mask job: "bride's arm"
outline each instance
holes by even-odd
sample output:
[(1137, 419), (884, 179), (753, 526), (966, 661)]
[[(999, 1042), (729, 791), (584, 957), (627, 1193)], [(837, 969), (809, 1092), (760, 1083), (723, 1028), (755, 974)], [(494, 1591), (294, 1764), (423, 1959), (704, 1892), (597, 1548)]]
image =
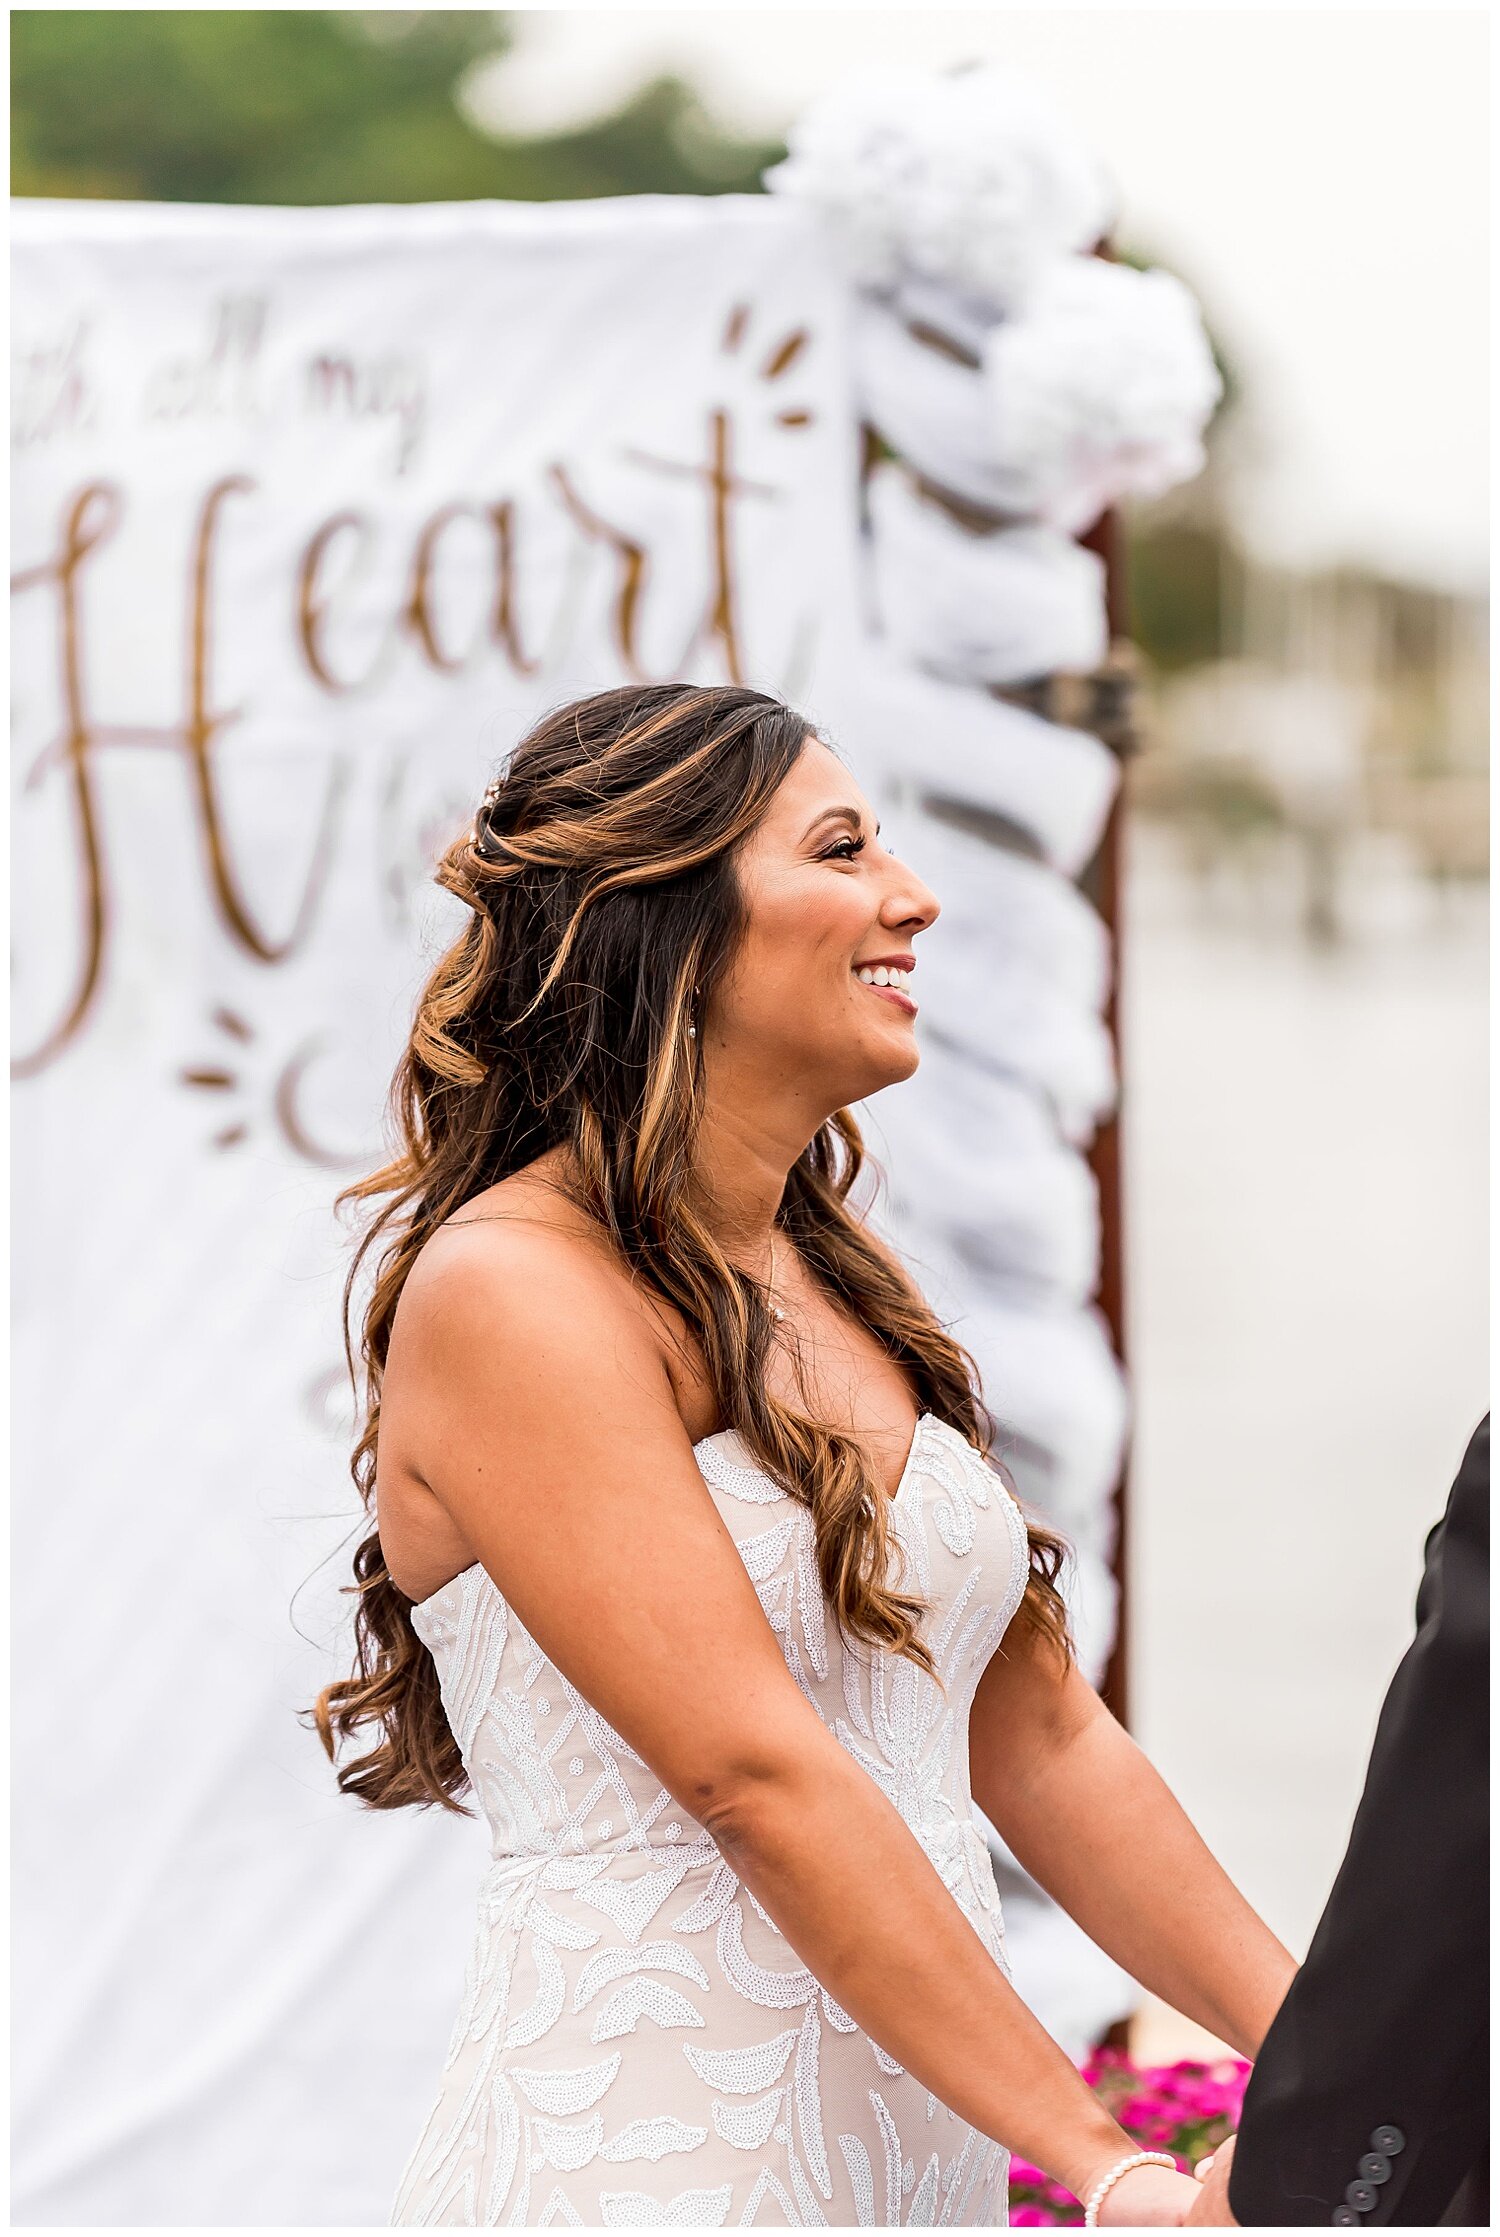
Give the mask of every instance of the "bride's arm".
[[(616, 1305), (576, 1250), (498, 1225), (441, 1243), (410, 1277), (398, 1310), (388, 1373), (400, 1372), (408, 1442), (417, 1434), (428, 1481), (532, 1638), (715, 1841), (803, 1963), (862, 2029), (955, 2113), (1084, 2195), (1133, 2146), (1020, 1999), (897, 1809), (834, 1737), (792, 1679), (744, 1564), (694, 1460), (662, 1359), (637, 1308)], [(1107, 2200), (1104, 2221), (1134, 2227), (1179, 2222), (1197, 2195), (1187, 2178), (1148, 2168), (1126, 2175)]]
[(971, 1786), (975, 1799), (1025, 1869), (1087, 1934), (1142, 1986), (1252, 2060), (1297, 1969), (1294, 1960), (1246, 1902), (1200, 1838), (1168, 1786), (1074, 1665), (1063, 1680), (1032, 1636), (1013, 1623), (1006, 1643), (986, 1669), (975, 1698), (970, 1723)]

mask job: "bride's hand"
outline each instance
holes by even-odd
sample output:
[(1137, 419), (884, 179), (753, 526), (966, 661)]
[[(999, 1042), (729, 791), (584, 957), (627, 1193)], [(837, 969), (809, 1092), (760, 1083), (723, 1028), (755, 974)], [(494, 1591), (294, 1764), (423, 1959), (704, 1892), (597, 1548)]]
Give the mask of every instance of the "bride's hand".
[(1099, 2212), (1099, 2227), (1133, 2229), (1182, 2226), (1201, 2195), (1201, 2185), (1192, 2177), (1154, 2164), (1133, 2168), (1112, 2185)]

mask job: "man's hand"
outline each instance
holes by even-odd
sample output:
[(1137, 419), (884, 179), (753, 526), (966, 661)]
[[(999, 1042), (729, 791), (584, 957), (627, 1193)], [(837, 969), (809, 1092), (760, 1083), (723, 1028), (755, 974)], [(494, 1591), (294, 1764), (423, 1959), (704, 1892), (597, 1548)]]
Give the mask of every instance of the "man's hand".
[(1236, 2138), (1232, 2136), (1211, 2155), (1198, 2163), (1194, 2170), (1201, 2183), (1200, 2193), (1184, 2226), (1238, 2226), (1228, 2202), (1228, 2180)]

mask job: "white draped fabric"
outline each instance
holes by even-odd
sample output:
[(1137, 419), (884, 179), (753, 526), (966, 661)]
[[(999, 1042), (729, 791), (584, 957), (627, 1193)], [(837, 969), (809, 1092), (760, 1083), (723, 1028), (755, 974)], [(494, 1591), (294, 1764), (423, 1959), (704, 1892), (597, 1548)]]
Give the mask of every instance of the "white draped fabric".
[[(858, 740), (858, 767), (897, 792), (908, 786), (941, 799), (962, 802), (1012, 823), (1044, 860), (1068, 877), (1083, 869), (1097, 846), (1119, 781), (1116, 760), (1096, 738), (893, 659), (882, 640), (864, 646), (856, 669), (829, 681), (824, 704), (836, 736)], [(988, 870), (991, 849), (981, 858)]]
[(987, 391), (978, 360), (984, 334), (975, 335), (971, 364), (921, 339), (907, 315), (884, 299), (864, 297), (856, 305), (853, 324), (853, 372), (861, 408), (869, 423), (909, 467), (946, 491), (999, 512), (1010, 511), (1005, 471), (992, 460)]
[(983, 840), (921, 820), (919, 856), (937, 892), (948, 896), (939, 920), (924, 937), (923, 967), (933, 967), (922, 1010), (929, 1033), (959, 1050), (988, 1077), (1022, 1079), (1049, 1104), (1057, 1131), (1066, 1142), (1085, 1141), (1112, 1104), (1115, 1084), (1111, 1044), (1099, 1013), (1108, 972), (1102, 926), (1089, 905), (1045, 867), (986, 846)]
[(876, 616), (892, 647), (916, 665), (964, 682), (1004, 685), (1058, 672), (1088, 673), (1102, 662), (1108, 650), (1102, 560), (1068, 536), (1039, 522), (989, 530), (963, 525), (945, 507), (919, 492), (907, 471), (890, 462), (875, 469), (866, 488), (872, 535), (871, 563)]

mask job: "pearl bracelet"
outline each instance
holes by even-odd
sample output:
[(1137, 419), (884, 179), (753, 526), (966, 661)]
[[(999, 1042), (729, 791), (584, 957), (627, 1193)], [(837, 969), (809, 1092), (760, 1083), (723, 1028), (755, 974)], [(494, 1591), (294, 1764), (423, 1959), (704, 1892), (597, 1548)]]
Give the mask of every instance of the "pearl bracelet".
[(1109, 2192), (1126, 2173), (1138, 2166), (1149, 2165), (1160, 2165), (1179, 2173), (1177, 2162), (1171, 2155), (1157, 2152), (1138, 2152), (1126, 2157), (1109, 2170), (1096, 2186), (1085, 2204), (1084, 2227), (1097, 2228), (1100, 2209)]

